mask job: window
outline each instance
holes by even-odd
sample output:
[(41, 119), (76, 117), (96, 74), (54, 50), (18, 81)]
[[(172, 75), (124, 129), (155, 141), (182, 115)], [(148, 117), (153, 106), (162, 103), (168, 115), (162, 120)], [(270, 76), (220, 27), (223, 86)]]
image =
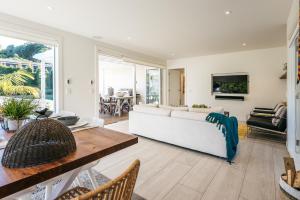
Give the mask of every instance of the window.
[(33, 98), (39, 105), (42, 108), (46, 107), (52, 110), (55, 110), (55, 78), (55, 55), (56, 47), (53, 45), (33, 42), (0, 35), (0, 103), (5, 97), (28, 98)]

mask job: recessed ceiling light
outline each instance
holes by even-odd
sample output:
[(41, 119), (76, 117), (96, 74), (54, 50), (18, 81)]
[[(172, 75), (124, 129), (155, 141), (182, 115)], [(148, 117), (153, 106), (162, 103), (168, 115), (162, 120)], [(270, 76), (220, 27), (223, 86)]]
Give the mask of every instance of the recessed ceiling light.
[(54, 10), (53, 9), (53, 7), (49, 6), (47, 6), (47, 9), (50, 11)]
[(242, 43), (243, 48), (244, 47), (248, 45), (246, 43)]
[(225, 15), (229, 15), (232, 14), (232, 11), (228, 10), (226, 12), (225, 10)]

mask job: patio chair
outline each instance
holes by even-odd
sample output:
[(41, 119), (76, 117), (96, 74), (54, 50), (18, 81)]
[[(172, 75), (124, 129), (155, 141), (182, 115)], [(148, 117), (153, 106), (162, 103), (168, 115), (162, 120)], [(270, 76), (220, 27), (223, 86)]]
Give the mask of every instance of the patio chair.
[(89, 200), (93, 199), (102, 200), (131, 200), (131, 199), (137, 178), (138, 173), (140, 165), (140, 161), (139, 160), (135, 160), (126, 171), (122, 173), (119, 177), (104, 184), (92, 191), (87, 188), (81, 187), (76, 187), (70, 190), (55, 199), (58, 200), (74, 199), (81, 200)]
[(257, 129), (261, 131), (262, 132), (276, 134), (286, 135), (287, 119), (286, 121), (287, 113), (287, 109), (285, 106), (281, 106), (274, 115), (266, 116), (268, 115), (262, 116), (264, 115), (258, 116), (250, 116), (250, 117), (247, 121), (248, 131), (249, 129), (251, 133), (253, 129)]
[(131, 103), (127, 102), (123, 104), (121, 110), (123, 111), (121, 112), (125, 112), (129, 113), (130, 109), (130, 104)]
[(278, 110), (281, 107), (286, 105), (282, 102), (281, 102), (277, 104), (276, 105), (274, 108), (255, 107), (254, 109), (251, 113), (251, 115), (256, 115), (258, 113), (263, 114), (261, 113), (270, 114), (275, 114)]
[(110, 113), (111, 113), (110, 98), (106, 98), (100, 97), (100, 113), (105, 113), (103, 114)]
[(117, 106), (117, 100), (118, 102), (117, 98), (113, 97), (111, 97), (110, 100), (110, 111), (111, 115), (115, 115), (116, 110)]

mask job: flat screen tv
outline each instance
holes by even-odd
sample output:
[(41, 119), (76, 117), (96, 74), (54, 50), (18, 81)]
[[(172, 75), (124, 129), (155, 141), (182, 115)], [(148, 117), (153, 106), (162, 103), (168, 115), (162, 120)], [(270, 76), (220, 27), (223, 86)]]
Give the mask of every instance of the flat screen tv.
[(212, 91), (213, 93), (228, 94), (248, 94), (248, 75), (244, 74), (240, 74), (218, 75), (213, 74), (212, 77)]

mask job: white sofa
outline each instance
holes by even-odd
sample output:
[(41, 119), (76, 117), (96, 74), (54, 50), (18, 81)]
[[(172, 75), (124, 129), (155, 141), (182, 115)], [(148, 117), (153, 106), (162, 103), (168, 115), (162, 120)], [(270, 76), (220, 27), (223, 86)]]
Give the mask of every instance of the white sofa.
[[(129, 114), (129, 132), (152, 139), (164, 142), (199, 151), (217, 156), (226, 158), (226, 142), (223, 133), (217, 128), (215, 124), (210, 123), (205, 120), (206, 117), (209, 112), (191, 112), (187, 109), (172, 107), (160, 107), (136, 105)], [(224, 112), (223, 108), (209, 108), (214, 112)]]

